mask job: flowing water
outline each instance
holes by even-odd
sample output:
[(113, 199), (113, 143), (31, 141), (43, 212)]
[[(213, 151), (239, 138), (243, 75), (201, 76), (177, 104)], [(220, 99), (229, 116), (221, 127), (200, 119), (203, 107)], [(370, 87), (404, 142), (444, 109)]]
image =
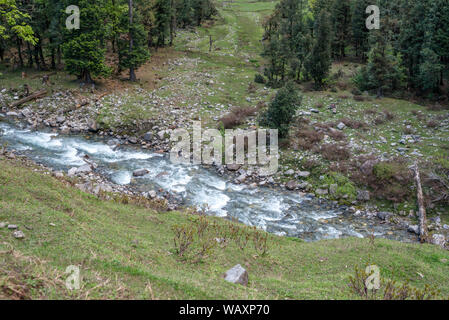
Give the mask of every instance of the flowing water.
[[(235, 218), (245, 224), (258, 227), (275, 234), (301, 238), (307, 240), (315, 240), (345, 237), (365, 237), (372, 234), (382, 237), (404, 241), (416, 241), (415, 237), (398, 227), (382, 223), (376, 218), (355, 217), (341, 208), (328, 203), (322, 203), (317, 199), (276, 188), (265, 187), (251, 188), (245, 185), (237, 185), (216, 174), (214, 170), (209, 170), (200, 166), (172, 164), (166, 156), (125, 145), (114, 151), (108, 138), (78, 135), (62, 135), (48, 131), (35, 131), (7, 122), (0, 122), (0, 144), (7, 142), (9, 147), (27, 156), (37, 162), (57, 170), (65, 170), (85, 164), (82, 158), (87, 155), (99, 165), (97, 170), (116, 184), (130, 185), (142, 191), (156, 190), (163, 188), (182, 200), (185, 205), (202, 207), (206, 205), (210, 214), (222, 217)], [(151, 172), (144, 177), (132, 178), (132, 171), (146, 167)]]

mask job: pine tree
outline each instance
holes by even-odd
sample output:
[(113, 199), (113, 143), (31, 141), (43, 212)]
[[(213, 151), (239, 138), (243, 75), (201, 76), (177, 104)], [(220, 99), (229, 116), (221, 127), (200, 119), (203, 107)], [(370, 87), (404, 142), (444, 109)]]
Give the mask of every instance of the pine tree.
[(368, 40), (369, 32), (366, 26), (366, 20), (367, 16), (366, 13), (366, 9), (369, 4), (369, 0), (355, 0), (352, 16), (351, 24), (352, 38), (352, 43), (355, 49), (355, 52), (357, 57), (361, 56), (363, 60), (366, 58), (366, 54), (368, 50)]
[(132, 0), (128, 0), (129, 12), (128, 17), (124, 16), (123, 21), (124, 27), (121, 29), (127, 30), (126, 37), (121, 37), (119, 44), (120, 67), (129, 69), (129, 77), (130, 81), (136, 81), (135, 70), (148, 60), (150, 56), (148, 50), (146, 39), (146, 34), (138, 11), (134, 11), (133, 3)]
[(314, 81), (317, 88), (322, 88), (324, 80), (328, 74), (332, 63), (331, 59), (330, 18), (329, 14), (323, 9), (319, 14), (314, 26), (314, 33), (315, 37), (313, 47), (311, 53), (310, 53), (306, 62), (306, 69)]
[(332, 11), (331, 20), (332, 18), (333, 31), (332, 52), (334, 57), (341, 58), (345, 57), (345, 49), (349, 39), (350, 33), (351, 14), (350, 5), (350, 0), (339, 0), (334, 2), (331, 13)]

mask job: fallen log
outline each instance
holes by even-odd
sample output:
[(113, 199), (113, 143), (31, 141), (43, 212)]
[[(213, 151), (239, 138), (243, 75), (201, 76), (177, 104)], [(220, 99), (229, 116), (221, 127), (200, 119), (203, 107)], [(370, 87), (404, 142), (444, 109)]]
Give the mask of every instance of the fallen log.
[(33, 100), (44, 97), (47, 93), (47, 90), (45, 89), (41, 90), (40, 90), (33, 93), (28, 96), (21, 99), (12, 103), (9, 107), (14, 108), (32, 100)]
[(417, 163), (415, 162), (413, 169), (414, 173), (414, 177), (417, 189), (417, 199), (419, 211), (418, 210), (419, 226), (419, 234), (420, 242), (423, 243), (428, 241), (428, 236), (427, 223), (426, 212), (424, 204), (424, 199), (421, 184), (419, 171)]

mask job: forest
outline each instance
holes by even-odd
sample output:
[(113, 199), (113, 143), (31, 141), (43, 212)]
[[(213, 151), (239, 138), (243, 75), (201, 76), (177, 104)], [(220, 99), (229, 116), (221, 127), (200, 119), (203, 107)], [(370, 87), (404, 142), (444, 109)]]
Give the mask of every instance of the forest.
[[(422, 0), (376, 1), (380, 10), (381, 28), (372, 32), (365, 27), (367, 17), (366, 8), (372, 3), (367, 0), (282, 0), (276, 7), (274, 12), (264, 21), (263, 56), (268, 61), (264, 73), (270, 86), (279, 87), (289, 79), (300, 82), (312, 79), (318, 89), (326, 85), (332, 62), (344, 59), (357, 59), (365, 64), (353, 80), (359, 91), (376, 91), (377, 96), (409, 93), (435, 100), (444, 99), (449, 71), (449, 7), (446, 0)], [(92, 76), (104, 76), (130, 69), (130, 80), (136, 80), (134, 70), (150, 59), (150, 50), (172, 45), (177, 29), (199, 26), (205, 20), (214, 19), (217, 12), (212, 0), (145, 0), (125, 1), (115, 0), (73, 1), (32, 0), (1, 0), (0, 5), (0, 59), (4, 59), (6, 53), (13, 53), (11, 64), (17, 68), (53, 69), (64, 64), (67, 71), (86, 82), (92, 82)], [(67, 30), (65, 21), (68, 16), (64, 9), (71, 4), (80, 7), (80, 28), (76, 30)], [(104, 63), (107, 54), (114, 55), (119, 63), (112, 68)]]

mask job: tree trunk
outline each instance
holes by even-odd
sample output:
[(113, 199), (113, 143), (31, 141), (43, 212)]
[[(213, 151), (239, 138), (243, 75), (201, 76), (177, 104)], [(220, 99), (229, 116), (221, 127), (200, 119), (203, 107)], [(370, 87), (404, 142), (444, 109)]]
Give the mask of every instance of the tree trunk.
[(22, 67), (23, 69), (24, 65), (22, 54), (21, 45), (22, 45), (21, 43), (21, 39), (19, 38), (17, 38), (17, 45), (19, 60), (21, 69)]
[(419, 171), (417, 163), (415, 161), (414, 168), (415, 179), (417, 190), (417, 196), (419, 211), (418, 210), (419, 218), (419, 232), (420, 242), (423, 243), (428, 241), (427, 221), (426, 220), (426, 212), (424, 204), (424, 200), (422, 190)]
[(36, 64), (37, 70), (41, 70), (39, 58), (39, 54), (37, 44), (34, 48), (34, 57)]
[(31, 47), (28, 41), (27, 44), (28, 60), (28, 67), (31, 68), (32, 68), (34, 63), (33, 62), (33, 55)]
[[(132, 31), (133, 19), (133, 1), (131, 0), (128, 1), (129, 9), (129, 54), (131, 57), (133, 50), (133, 44), (134, 46), (133, 39)], [(132, 66), (130, 66), (130, 71), (129, 69), (130, 75), (130, 81), (136, 81), (136, 77), (134, 67)]]

